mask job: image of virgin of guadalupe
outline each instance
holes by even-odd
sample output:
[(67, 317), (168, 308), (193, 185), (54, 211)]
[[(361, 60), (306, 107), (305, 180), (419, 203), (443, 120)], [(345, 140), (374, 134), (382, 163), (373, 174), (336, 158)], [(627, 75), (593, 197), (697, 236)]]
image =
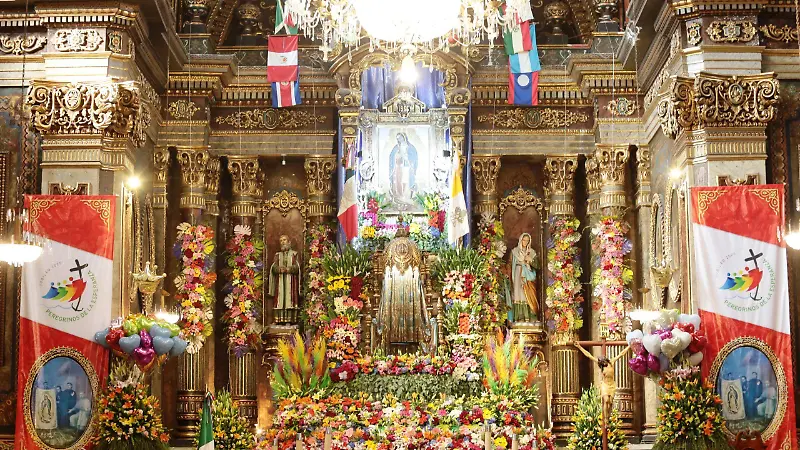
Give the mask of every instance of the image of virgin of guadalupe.
[(402, 132), (396, 134), (397, 143), (393, 148), (390, 154), (389, 165), (390, 163), (390, 183), (389, 190), (395, 205), (399, 209), (406, 209), (413, 205), (413, 192), (415, 188), (416, 174), (418, 166), (418, 156), (417, 149), (409, 141), (406, 133)]

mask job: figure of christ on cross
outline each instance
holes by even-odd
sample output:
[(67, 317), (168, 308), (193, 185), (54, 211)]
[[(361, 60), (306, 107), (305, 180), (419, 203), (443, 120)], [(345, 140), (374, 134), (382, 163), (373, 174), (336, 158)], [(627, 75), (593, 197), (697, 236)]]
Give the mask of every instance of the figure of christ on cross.
[[(613, 402), (616, 391), (614, 364), (620, 359), (627, 354), (631, 347), (624, 341), (612, 341), (603, 340), (599, 341), (576, 341), (572, 343), (587, 357), (596, 363), (601, 370), (602, 376), (602, 382), (600, 386), (600, 390), (602, 414), (601, 420), (602, 434), (602, 445), (603, 450), (608, 450), (608, 438), (607, 421), (611, 414), (613, 406)], [(607, 346), (627, 346), (625, 349), (612, 359), (607, 358)], [(601, 356), (597, 358), (583, 347), (601, 347)]]

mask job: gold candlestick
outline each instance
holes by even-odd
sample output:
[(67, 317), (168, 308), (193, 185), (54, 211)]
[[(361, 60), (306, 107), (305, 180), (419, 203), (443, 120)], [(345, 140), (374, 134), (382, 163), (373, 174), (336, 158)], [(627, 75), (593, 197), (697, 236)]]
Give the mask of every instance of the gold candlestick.
[(144, 295), (144, 314), (152, 314), (152, 310), (153, 296), (159, 287), (166, 274), (157, 274), (157, 267), (154, 263), (152, 272), (149, 260), (145, 266), (144, 270), (132, 273), (132, 276), (136, 289)]

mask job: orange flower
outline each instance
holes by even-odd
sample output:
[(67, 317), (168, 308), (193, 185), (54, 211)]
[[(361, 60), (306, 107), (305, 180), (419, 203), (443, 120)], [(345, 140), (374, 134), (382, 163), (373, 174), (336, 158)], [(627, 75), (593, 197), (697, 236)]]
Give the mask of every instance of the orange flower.
[(676, 420), (680, 420), (681, 419), (683, 415), (681, 411), (675, 411), (674, 414), (674, 416)]
[(676, 392), (673, 397), (674, 397), (674, 400), (679, 401), (683, 398), (683, 396), (681, 392)]
[(704, 425), (703, 428), (703, 434), (707, 436), (711, 436), (713, 433), (713, 423), (709, 420), (707, 420)]

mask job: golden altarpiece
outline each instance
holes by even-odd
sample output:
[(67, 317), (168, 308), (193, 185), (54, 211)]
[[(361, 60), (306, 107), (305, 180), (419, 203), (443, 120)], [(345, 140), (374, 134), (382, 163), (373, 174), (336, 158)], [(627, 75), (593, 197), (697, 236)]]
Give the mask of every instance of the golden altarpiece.
[[(484, 215), (496, 217), (505, 227), (505, 245), (512, 250), (526, 233), (539, 270), (535, 286), (541, 308), (529, 321), (509, 321), (511, 330), (524, 339), (542, 359), (542, 417), (561, 437), (568, 433), (580, 390), (599, 377), (571, 344), (571, 340), (608, 337), (601, 317), (592, 309), (590, 228), (605, 214), (620, 214), (631, 225), (633, 292), (629, 308), (692, 307), (687, 188), (697, 186), (770, 182), (788, 183), (788, 199), (800, 195), (796, 165), (800, 135), (800, 75), (793, 6), (779, 1), (707, 3), (701, 2), (552, 0), (532, 1), (541, 64), (537, 107), (508, 106), (508, 66), (499, 43), (414, 57), (442, 90), (435, 106), (399, 84), (385, 97), (370, 98), (368, 74), (399, 69), (399, 57), (362, 47), (325, 49), (301, 38), (299, 51), (301, 106), (272, 109), (271, 89), (265, 75), (267, 32), (274, 27), (275, 1), (199, 0), (150, 2), (34, 3), (27, 10), (17, 1), (0, 6), (0, 158), (0, 207), (5, 208), (23, 192), (59, 195), (114, 194), (122, 198), (116, 230), (114, 314), (122, 316), (143, 308), (132, 292), (132, 273), (150, 261), (174, 278), (178, 266), (170, 251), (176, 225), (182, 221), (207, 223), (217, 230), (220, 248), (237, 225), (248, 225), (265, 236), (264, 266), (270, 267), (284, 237), (303, 263), (308, 229), (335, 220), (344, 164), (340, 149), (361, 146), (361, 182), (365, 191), (382, 186), (390, 138), (434, 150), (424, 165), (427, 182), (443, 185), (451, 149), (460, 153), (474, 228)], [(230, 388), (244, 416), (262, 428), (269, 424), (269, 363), (277, 341), (298, 329), (299, 315), (276, 315), (267, 296), (262, 349), (239, 358), (230, 355), (221, 334), (215, 331), (200, 353), (169, 362), (151, 382), (175, 442), (186, 443), (193, 435), (205, 389)], [(546, 312), (548, 220), (571, 216), (580, 220), (584, 327), (556, 339), (543, 318)], [(0, 425), (4, 441), (13, 441), (16, 345), (20, 271), (4, 267), (0, 274)], [(617, 363), (616, 401), (627, 435), (645, 441), (654, 438), (656, 386), (633, 377), (623, 359)], [(394, 268), (394, 252), (377, 252), (372, 260), (374, 289), (363, 314), (365, 348), (388, 347), (381, 309), (386, 271)], [(435, 341), (440, 298), (429, 283), (430, 253), (408, 248), (425, 309), (415, 344), (421, 348)], [(427, 126), (413, 138), (396, 136), (398, 126)], [(123, 184), (134, 173), (143, 181), (135, 192)], [(214, 311), (216, 330), (225, 307), (219, 295)], [(171, 306), (172, 296), (156, 293), (153, 304)], [(390, 195), (406, 196), (401, 178)], [(793, 327), (797, 330), (800, 306), (793, 305)]]

